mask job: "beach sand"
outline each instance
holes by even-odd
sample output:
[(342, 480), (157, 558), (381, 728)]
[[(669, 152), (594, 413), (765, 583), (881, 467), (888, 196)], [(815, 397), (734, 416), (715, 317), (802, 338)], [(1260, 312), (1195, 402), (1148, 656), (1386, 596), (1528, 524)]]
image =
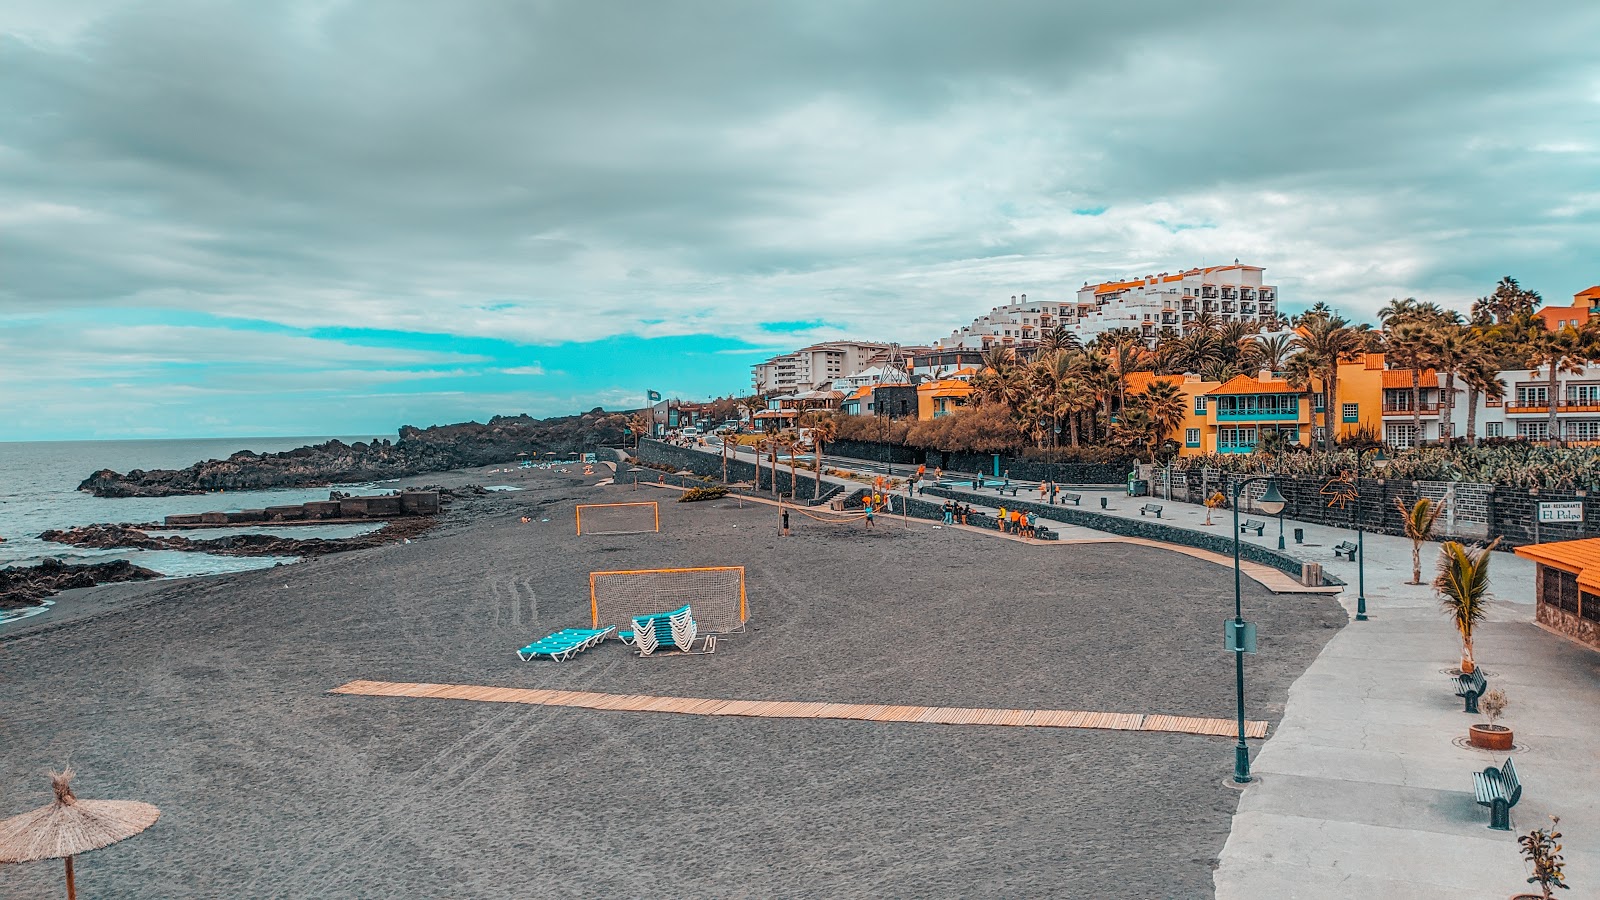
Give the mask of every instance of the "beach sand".
[[(83, 896), (367, 897), (372, 896), (1207, 896), (1235, 803), (1231, 739), (1152, 733), (687, 716), (327, 694), (355, 678), (706, 697), (1089, 710), (1232, 717), (1233, 658), (1222, 650), (1222, 620), (1232, 613), (1232, 571), (1155, 549), (1121, 544), (1038, 547), (885, 518), (874, 531), (795, 520), (795, 537), (779, 539), (775, 509), (727, 500), (661, 506), (663, 533), (610, 537), (574, 535), (575, 502), (676, 498), (672, 491), (593, 486), (571, 472), (459, 473), (416, 481), (526, 486), (463, 503), (422, 539), (270, 570), (166, 583), (0, 641), (0, 681), (8, 688), (0, 723), (0, 816), (45, 802), (44, 769), (72, 762), (83, 796), (147, 800), (164, 811), (149, 832), (78, 860)], [(546, 632), (587, 622), (590, 570), (744, 564), (751, 622), (710, 656), (637, 659), (614, 641), (566, 663), (520, 662), (514, 649)], [(1271, 594), (1245, 581), (1246, 617), (1260, 624), (1261, 654), (1248, 658), (1248, 717), (1277, 721), (1289, 686), (1346, 617), (1328, 596)], [(60, 889), (59, 863), (0, 867), (0, 895), (38, 897)]]

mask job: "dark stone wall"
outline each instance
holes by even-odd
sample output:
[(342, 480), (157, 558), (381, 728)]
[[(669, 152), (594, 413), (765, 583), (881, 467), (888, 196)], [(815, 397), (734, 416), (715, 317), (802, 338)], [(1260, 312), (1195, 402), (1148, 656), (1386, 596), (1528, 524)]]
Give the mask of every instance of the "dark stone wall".
[[(723, 471), (721, 454), (700, 451), (642, 438), (634, 456), (641, 461), (672, 466), (676, 470), (686, 470), (720, 483)], [(757, 482), (756, 465), (750, 461), (729, 458), (727, 471), (730, 481)], [(811, 470), (799, 468), (796, 473), (799, 488), (796, 499), (803, 500), (811, 499), (815, 486)], [(777, 473), (777, 491), (787, 495), (791, 490), (790, 474), (787, 467), (780, 462)], [(757, 494), (772, 490), (772, 472), (764, 463), (760, 468)], [(639, 473), (640, 480), (648, 480), (662, 473)], [(681, 483), (677, 476), (666, 474), (668, 483)], [(825, 495), (828, 490), (829, 484), (824, 480), (822, 488)]]
[[(994, 455), (956, 451), (925, 450), (908, 446), (869, 441), (837, 440), (826, 445), (825, 453), (880, 463), (886, 459), (892, 463), (926, 465), (930, 471), (937, 467), (950, 471), (973, 472), (992, 476), (994, 469)], [(1131, 463), (1090, 464), (1086, 463), (1050, 463), (1001, 454), (1001, 472), (1009, 470), (1013, 481), (1034, 481), (1053, 480), (1066, 485), (1106, 485), (1126, 483), (1127, 476), (1133, 467)]]
[[(1000, 501), (991, 496), (946, 488), (926, 487), (924, 493), (969, 502), (980, 503), (991, 506), (1002, 504), (1008, 509), (1014, 508), (1035, 513), (1042, 519), (1082, 526), (1117, 535), (1144, 538), (1163, 542), (1195, 547), (1228, 556), (1232, 556), (1234, 545), (1231, 534), (1202, 532), (1166, 523), (1156, 519), (1130, 519), (1112, 516), (1076, 507), (1044, 504), (1007, 497)], [(1298, 579), (1302, 576), (1302, 560), (1281, 551), (1241, 541), (1240, 554), (1242, 559), (1270, 566)], [(1324, 572), (1324, 584), (1332, 585), (1344, 583)]]

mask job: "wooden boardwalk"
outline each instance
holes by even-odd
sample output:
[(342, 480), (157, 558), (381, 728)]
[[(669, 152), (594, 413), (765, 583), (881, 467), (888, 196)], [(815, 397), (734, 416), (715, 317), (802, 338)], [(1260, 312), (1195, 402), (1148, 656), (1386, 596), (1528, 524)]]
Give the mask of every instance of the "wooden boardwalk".
[[(857, 704), (822, 702), (736, 700), (491, 687), (467, 685), (380, 682), (356, 680), (330, 690), (332, 694), (443, 699), (625, 711), (720, 716), (833, 719), (880, 722), (1094, 729), (1230, 736), (1236, 735), (1237, 720), (1163, 715), (1055, 710), (1028, 710)], [(1267, 737), (1267, 722), (1246, 720), (1246, 737), (1259, 739)]]

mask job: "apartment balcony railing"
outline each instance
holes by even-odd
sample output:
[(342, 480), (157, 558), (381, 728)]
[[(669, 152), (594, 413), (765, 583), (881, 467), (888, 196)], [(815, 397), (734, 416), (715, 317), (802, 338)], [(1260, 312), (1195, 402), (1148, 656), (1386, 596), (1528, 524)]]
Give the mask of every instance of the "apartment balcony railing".
[(1268, 302), (1275, 301), (1275, 292), (1263, 290), (1259, 294), (1258, 299), (1263, 302)]
[(1217, 302), (1214, 300), (1208, 300), (1203, 302), (1203, 311), (1214, 312), (1217, 310)]
[(1228, 442), (1219, 441), (1217, 448), (1217, 453), (1250, 453), (1254, 451), (1256, 443)]
[[(1572, 413), (1600, 413), (1600, 399), (1557, 400), (1557, 414)], [(1505, 401), (1506, 413), (1517, 414), (1548, 413), (1551, 405), (1548, 401), (1538, 400), (1509, 400)]]
[(1175, 315), (1168, 313), (1163, 313), (1161, 320), (1162, 324), (1177, 324), (1177, 319)]
[(1226, 422), (1251, 421), (1270, 421), (1274, 422), (1291, 421), (1297, 421), (1300, 415), (1297, 410), (1237, 410), (1229, 411), (1217, 410), (1216, 415), (1216, 420)]
[(1223, 301), (1221, 306), (1222, 312), (1227, 313), (1235, 312), (1235, 304), (1228, 301)]
[(1243, 303), (1240, 306), (1240, 312), (1252, 314), (1256, 312), (1255, 304)]
[(1224, 288), (1221, 292), (1221, 297), (1224, 299), (1234, 299), (1237, 293), (1231, 288)]
[[(1413, 405), (1406, 403), (1399, 403), (1387, 402), (1383, 404), (1382, 410), (1384, 415), (1411, 415), (1413, 411)], [(1421, 402), (1414, 407), (1424, 415), (1436, 415), (1439, 411), (1439, 403)]]
[(1202, 288), (1202, 298), (1215, 298), (1218, 296), (1215, 288)]
[(1182, 301), (1182, 308), (1185, 310), (1193, 310), (1195, 306), (1193, 299), (1186, 299)]

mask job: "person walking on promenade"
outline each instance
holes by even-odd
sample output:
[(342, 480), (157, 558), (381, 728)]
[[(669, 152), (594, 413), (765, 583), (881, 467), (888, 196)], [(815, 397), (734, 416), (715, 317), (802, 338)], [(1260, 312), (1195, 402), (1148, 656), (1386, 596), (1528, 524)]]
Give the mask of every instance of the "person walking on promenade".
[(1041, 481), (1038, 488), (1039, 494), (1039, 501), (1043, 503), (1046, 499), (1048, 491), (1048, 485), (1047, 481)]

